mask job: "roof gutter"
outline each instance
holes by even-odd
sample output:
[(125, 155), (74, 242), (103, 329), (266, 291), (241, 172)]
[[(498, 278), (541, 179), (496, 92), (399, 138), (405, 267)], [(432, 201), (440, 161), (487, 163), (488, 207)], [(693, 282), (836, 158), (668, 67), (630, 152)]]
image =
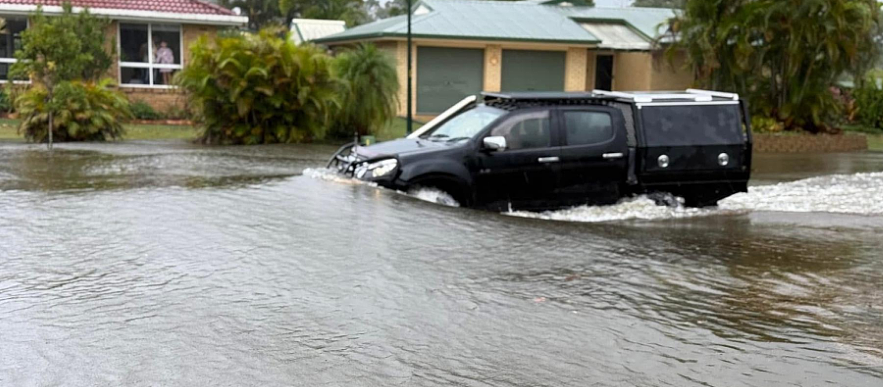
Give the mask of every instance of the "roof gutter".
[[(513, 38), (486, 37), (478, 36), (435, 35), (435, 34), (412, 34), (412, 38), (451, 40), (480, 41), (515, 42), (522, 43), (546, 43), (573, 44), (589, 46), (593, 46), (602, 42), (599, 40), (569, 40), (547, 39)], [(383, 38), (400, 38), (408, 36), (403, 33), (379, 32), (376, 33), (337, 37), (329, 37), (312, 40), (313, 43), (322, 44), (344, 44), (364, 40), (375, 40)]]
[[(186, 23), (238, 27), (247, 25), (249, 19), (243, 16), (208, 14), (180, 13), (133, 10), (102, 8), (88, 8), (89, 12), (94, 15), (107, 17), (114, 20), (131, 21)], [(29, 15), (37, 10), (38, 5), (0, 4), (0, 13), (11, 15)], [(43, 12), (48, 15), (55, 15), (63, 13), (63, 8), (59, 6), (42, 6)], [(79, 13), (83, 11), (85, 7), (73, 7), (73, 13)]]

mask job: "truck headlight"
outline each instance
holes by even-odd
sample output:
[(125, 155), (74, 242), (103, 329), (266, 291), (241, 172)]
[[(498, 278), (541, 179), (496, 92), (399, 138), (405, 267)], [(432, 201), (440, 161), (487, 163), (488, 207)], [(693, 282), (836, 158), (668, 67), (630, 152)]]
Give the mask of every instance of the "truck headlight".
[(395, 159), (386, 159), (370, 163), (364, 164), (356, 168), (355, 175), (356, 178), (366, 180), (372, 180), (388, 176), (397, 168), (399, 162)]

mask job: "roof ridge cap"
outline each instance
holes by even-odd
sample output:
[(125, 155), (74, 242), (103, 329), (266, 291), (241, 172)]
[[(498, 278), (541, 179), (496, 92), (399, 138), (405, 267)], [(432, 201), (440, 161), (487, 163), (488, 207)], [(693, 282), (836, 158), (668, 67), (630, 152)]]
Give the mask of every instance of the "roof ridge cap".
[(208, 7), (216, 10), (226, 15), (230, 15), (237, 16), (236, 13), (231, 10), (221, 6), (217, 4), (211, 3), (207, 1), (201, 0), (191, 0), (189, 1), (194, 2)]
[(624, 10), (633, 11), (662, 12), (673, 12), (677, 9), (672, 8), (654, 7), (636, 7), (630, 6), (626, 7), (604, 6), (597, 6), (593, 7), (587, 7), (589, 8), (593, 8), (609, 10)]

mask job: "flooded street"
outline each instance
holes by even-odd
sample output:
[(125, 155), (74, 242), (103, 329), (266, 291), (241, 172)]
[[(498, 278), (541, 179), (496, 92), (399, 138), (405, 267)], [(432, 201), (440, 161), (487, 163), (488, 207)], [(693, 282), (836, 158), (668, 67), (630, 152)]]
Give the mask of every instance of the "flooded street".
[(881, 386), (883, 378), (883, 153), (808, 155), (758, 155), (751, 192), (724, 200), (718, 209), (660, 208), (644, 197), (608, 207), (583, 208), (540, 214), (497, 214), (438, 205), (395, 192), (331, 178), (319, 170), (334, 146), (204, 147), (175, 142), (60, 145), (50, 160), (42, 146), (0, 142), (0, 386), (199, 386), (203, 385), (466, 386)]

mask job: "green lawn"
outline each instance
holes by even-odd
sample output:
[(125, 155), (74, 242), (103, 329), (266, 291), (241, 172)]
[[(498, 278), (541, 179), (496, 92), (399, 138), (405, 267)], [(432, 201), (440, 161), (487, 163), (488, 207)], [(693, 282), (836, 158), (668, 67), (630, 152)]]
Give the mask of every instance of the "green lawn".
[[(192, 139), (196, 138), (198, 133), (196, 128), (189, 126), (155, 125), (145, 125), (125, 124), (126, 133), (123, 139), (128, 140)], [(385, 141), (405, 136), (406, 128), (406, 120), (402, 118), (396, 118), (388, 127), (378, 132), (376, 136), (378, 141)], [(17, 128), (20, 121), (15, 119), (0, 119), (0, 140), (23, 140), (22, 136), (17, 133)], [(415, 121), (413, 125), (414, 130), (419, 128), (424, 124)]]
[(125, 124), (126, 133), (123, 139), (130, 140), (148, 140), (171, 139), (185, 139), (189, 140), (197, 138), (198, 133), (198, 129), (192, 126), (168, 125), (141, 125)]
[[(125, 124), (126, 133), (124, 137), (127, 140), (147, 140), (170, 139), (194, 139), (197, 135), (197, 129), (193, 127), (189, 126), (159, 125), (145, 125)], [(15, 119), (0, 119), (0, 140), (17, 140), (24, 141), (23, 137), (17, 132), (17, 128), (20, 121)]]
[[(406, 135), (406, 119), (402, 118), (395, 118), (389, 126), (379, 131), (376, 135), (377, 141), (385, 141), (403, 137)], [(414, 131), (418, 129), (425, 123), (414, 121), (412, 126)]]
[(868, 135), (868, 144), (869, 150), (883, 152), (883, 135)]
[(868, 139), (868, 146), (870, 151), (883, 151), (883, 129), (881, 129), (859, 125), (847, 125), (843, 127), (844, 131), (849, 132), (862, 133), (866, 135)]

